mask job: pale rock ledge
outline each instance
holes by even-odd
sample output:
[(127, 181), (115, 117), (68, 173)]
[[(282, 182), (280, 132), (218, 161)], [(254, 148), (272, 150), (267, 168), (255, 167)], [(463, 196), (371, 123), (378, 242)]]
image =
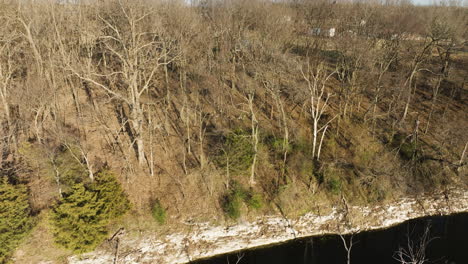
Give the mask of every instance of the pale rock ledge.
[(264, 216), (255, 221), (227, 227), (219, 226), (212, 226), (206, 223), (193, 224), (192, 231), (185, 233), (175, 233), (162, 238), (158, 238), (149, 234), (144, 239), (137, 239), (123, 236), (120, 241), (119, 250), (120, 254), (116, 262), (115, 253), (110, 250), (99, 250), (79, 256), (73, 256), (69, 258), (69, 263), (92, 264), (113, 263), (143, 263), (178, 264), (226, 253), (279, 243), (299, 238), (328, 234), (347, 234), (369, 230), (382, 229), (416, 218), (434, 215), (446, 215), (464, 212), (468, 212), (468, 190), (450, 190), (449, 192), (415, 198), (404, 198), (384, 206), (370, 206), (362, 207), (352, 206), (347, 209), (341, 208), (332, 208), (331, 213), (324, 215), (308, 213), (296, 219), (287, 219), (276, 216)]

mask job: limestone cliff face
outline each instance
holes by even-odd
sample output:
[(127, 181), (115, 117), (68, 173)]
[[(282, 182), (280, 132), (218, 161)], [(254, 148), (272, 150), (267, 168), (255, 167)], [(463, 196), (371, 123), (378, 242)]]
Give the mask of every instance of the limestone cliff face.
[(376, 206), (360, 207), (354, 206), (338, 208), (332, 208), (331, 212), (325, 215), (318, 215), (310, 212), (296, 219), (287, 219), (276, 216), (265, 216), (255, 221), (229, 226), (213, 226), (205, 223), (191, 224), (191, 231), (183, 233), (174, 233), (161, 238), (148, 233), (139, 239), (121, 236), (118, 248), (101, 249), (85, 255), (69, 257), (70, 263), (90, 264), (111, 263), (153, 263), (166, 264), (185, 263), (198, 259), (245, 249), (268, 245), (283, 242), (297, 238), (327, 234), (343, 234), (385, 228), (415, 218), (433, 215), (445, 215), (463, 212), (468, 212), (468, 190), (452, 190), (448, 192), (414, 198), (404, 198), (384, 206)]

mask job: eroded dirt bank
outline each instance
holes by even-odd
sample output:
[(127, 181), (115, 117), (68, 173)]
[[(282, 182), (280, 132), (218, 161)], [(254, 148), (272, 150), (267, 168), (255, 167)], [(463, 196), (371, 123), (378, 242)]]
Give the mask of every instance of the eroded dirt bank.
[(191, 231), (183, 233), (176, 233), (160, 238), (148, 233), (139, 239), (121, 236), (118, 251), (114, 248), (103, 249), (80, 256), (69, 257), (69, 263), (91, 264), (110, 263), (154, 263), (165, 264), (186, 263), (194, 260), (245, 249), (279, 243), (298, 238), (331, 233), (350, 233), (389, 227), (411, 219), (433, 215), (446, 215), (468, 211), (468, 190), (451, 190), (446, 192), (428, 196), (421, 196), (417, 198), (404, 198), (384, 206), (362, 207), (344, 205), (339, 208), (333, 208), (330, 213), (323, 215), (308, 213), (296, 219), (287, 219), (277, 216), (265, 216), (253, 222), (248, 222), (230, 226), (212, 226), (206, 223), (195, 223), (191, 225)]

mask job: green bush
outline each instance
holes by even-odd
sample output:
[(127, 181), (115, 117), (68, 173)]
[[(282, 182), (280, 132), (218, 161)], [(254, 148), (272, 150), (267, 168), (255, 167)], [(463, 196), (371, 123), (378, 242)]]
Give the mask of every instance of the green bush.
[(96, 193), (97, 193), (97, 200), (100, 204), (101, 208), (101, 213), (107, 216), (112, 219), (120, 216), (126, 213), (130, 208), (130, 203), (120, 184), (117, 180), (114, 174), (109, 169), (105, 169), (100, 171), (96, 174), (94, 184), (89, 185), (89, 189)]
[(255, 154), (251, 140), (250, 135), (246, 133), (242, 130), (236, 130), (226, 136), (222, 146), (222, 150), (216, 158), (216, 162), (218, 166), (225, 168), (228, 166), (230, 171), (236, 173), (242, 172), (247, 170), (252, 165), (254, 154)]
[(414, 158), (417, 152), (417, 144), (414, 142), (405, 142), (401, 144), (399, 151), (400, 156), (404, 159), (406, 160), (410, 160)]
[(127, 197), (113, 174), (108, 169), (97, 173), (94, 182), (87, 185), (83, 183), (78, 183), (72, 186), (71, 191), (65, 194), (59, 205), (54, 209), (52, 217), (53, 233), (55, 238), (55, 242), (76, 253), (81, 253), (93, 250), (106, 236), (108, 232), (107, 227), (110, 221), (124, 214), (131, 207)]
[(340, 193), (341, 192), (342, 184), (340, 180), (340, 179), (334, 177), (327, 179), (327, 187), (330, 192), (336, 195)]
[(241, 213), (241, 209), (242, 203), (247, 197), (247, 192), (241, 184), (236, 181), (232, 181), (230, 184), (230, 189), (229, 189), (227, 194), (223, 195), (222, 200), (222, 207), (227, 216), (233, 219), (236, 219), (240, 217)]
[[(268, 135), (270, 136), (266, 136), (263, 140), (264, 144), (266, 144), (272, 153), (278, 154), (282, 155), (284, 151), (284, 138), (276, 137), (272, 135)], [(286, 147), (287, 151), (290, 152), (293, 150), (293, 145), (289, 144)]]
[(249, 194), (248, 198), (246, 202), (248, 206), (249, 207), (255, 209), (261, 209), (264, 205), (263, 197), (260, 194), (256, 193), (249, 193)]
[(250, 208), (255, 209), (259, 209), (263, 207), (264, 203), (263, 199), (261, 195), (250, 190), (245, 189), (241, 184), (233, 180), (230, 185), (230, 189), (227, 194), (222, 197), (222, 207), (227, 216), (233, 219), (236, 219), (240, 217), (242, 204), (244, 203)]
[(81, 253), (92, 250), (104, 239), (107, 234), (108, 217), (100, 213), (101, 209), (97, 199), (97, 193), (87, 190), (84, 185), (81, 183), (73, 186), (71, 192), (63, 198), (60, 205), (54, 210), (52, 218), (54, 229), (55, 242), (77, 253)]
[(412, 160), (415, 156), (417, 154), (418, 148), (416, 142), (413, 142), (408, 139), (408, 137), (403, 134), (399, 133), (398, 133), (396, 134), (395, 134), (392, 140), (392, 146), (396, 148), (398, 148), (400, 156), (404, 159), (407, 160)]
[(1, 177), (4, 179), (0, 179), (0, 263), (6, 263), (8, 259), (21, 240), (31, 228), (33, 224), (30, 214), (30, 209), (26, 187), (22, 185), (13, 185), (7, 182), (7, 177)]
[(241, 214), (242, 198), (235, 194), (229, 194), (223, 196), (223, 209), (227, 216), (231, 218), (232, 219), (237, 219), (239, 218)]
[(157, 201), (152, 202), (151, 211), (153, 217), (160, 225), (165, 224), (167, 215), (166, 209), (162, 206), (159, 200), (155, 200)]

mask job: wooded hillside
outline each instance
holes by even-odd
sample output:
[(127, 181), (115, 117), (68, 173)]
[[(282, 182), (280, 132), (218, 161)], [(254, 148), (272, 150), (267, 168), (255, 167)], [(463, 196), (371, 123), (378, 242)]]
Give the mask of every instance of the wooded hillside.
[[(377, 203), (400, 197), (467, 187), (468, 107), (468, 48), (467, 44), (468, 8), (455, 6), (417, 7), (409, 4), (385, 5), (374, 3), (353, 4), (303, 0), (275, 3), (268, 1), (204, 1), (191, 5), (178, 1), (121, 0), (88, 2), (80, 4), (56, 4), (45, 1), (3, 1), (0, 5), (0, 150), (0, 214), (20, 219), (0, 221), (0, 242), (10, 245), (0, 251), (0, 262), (4, 261), (35, 222), (38, 226), (33, 233), (48, 232), (56, 243), (75, 252), (90, 251), (112, 232), (120, 219), (131, 229), (145, 229), (148, 215), (153, 215), (155, 225), (175, 225), (187, 220), (223, 222), (263, 214), (298, 215), (308, 211), (323, 210), (342, 203), (362, 204)], [(19, 197), (16, 206), (10, 202), (13, 196)]]

